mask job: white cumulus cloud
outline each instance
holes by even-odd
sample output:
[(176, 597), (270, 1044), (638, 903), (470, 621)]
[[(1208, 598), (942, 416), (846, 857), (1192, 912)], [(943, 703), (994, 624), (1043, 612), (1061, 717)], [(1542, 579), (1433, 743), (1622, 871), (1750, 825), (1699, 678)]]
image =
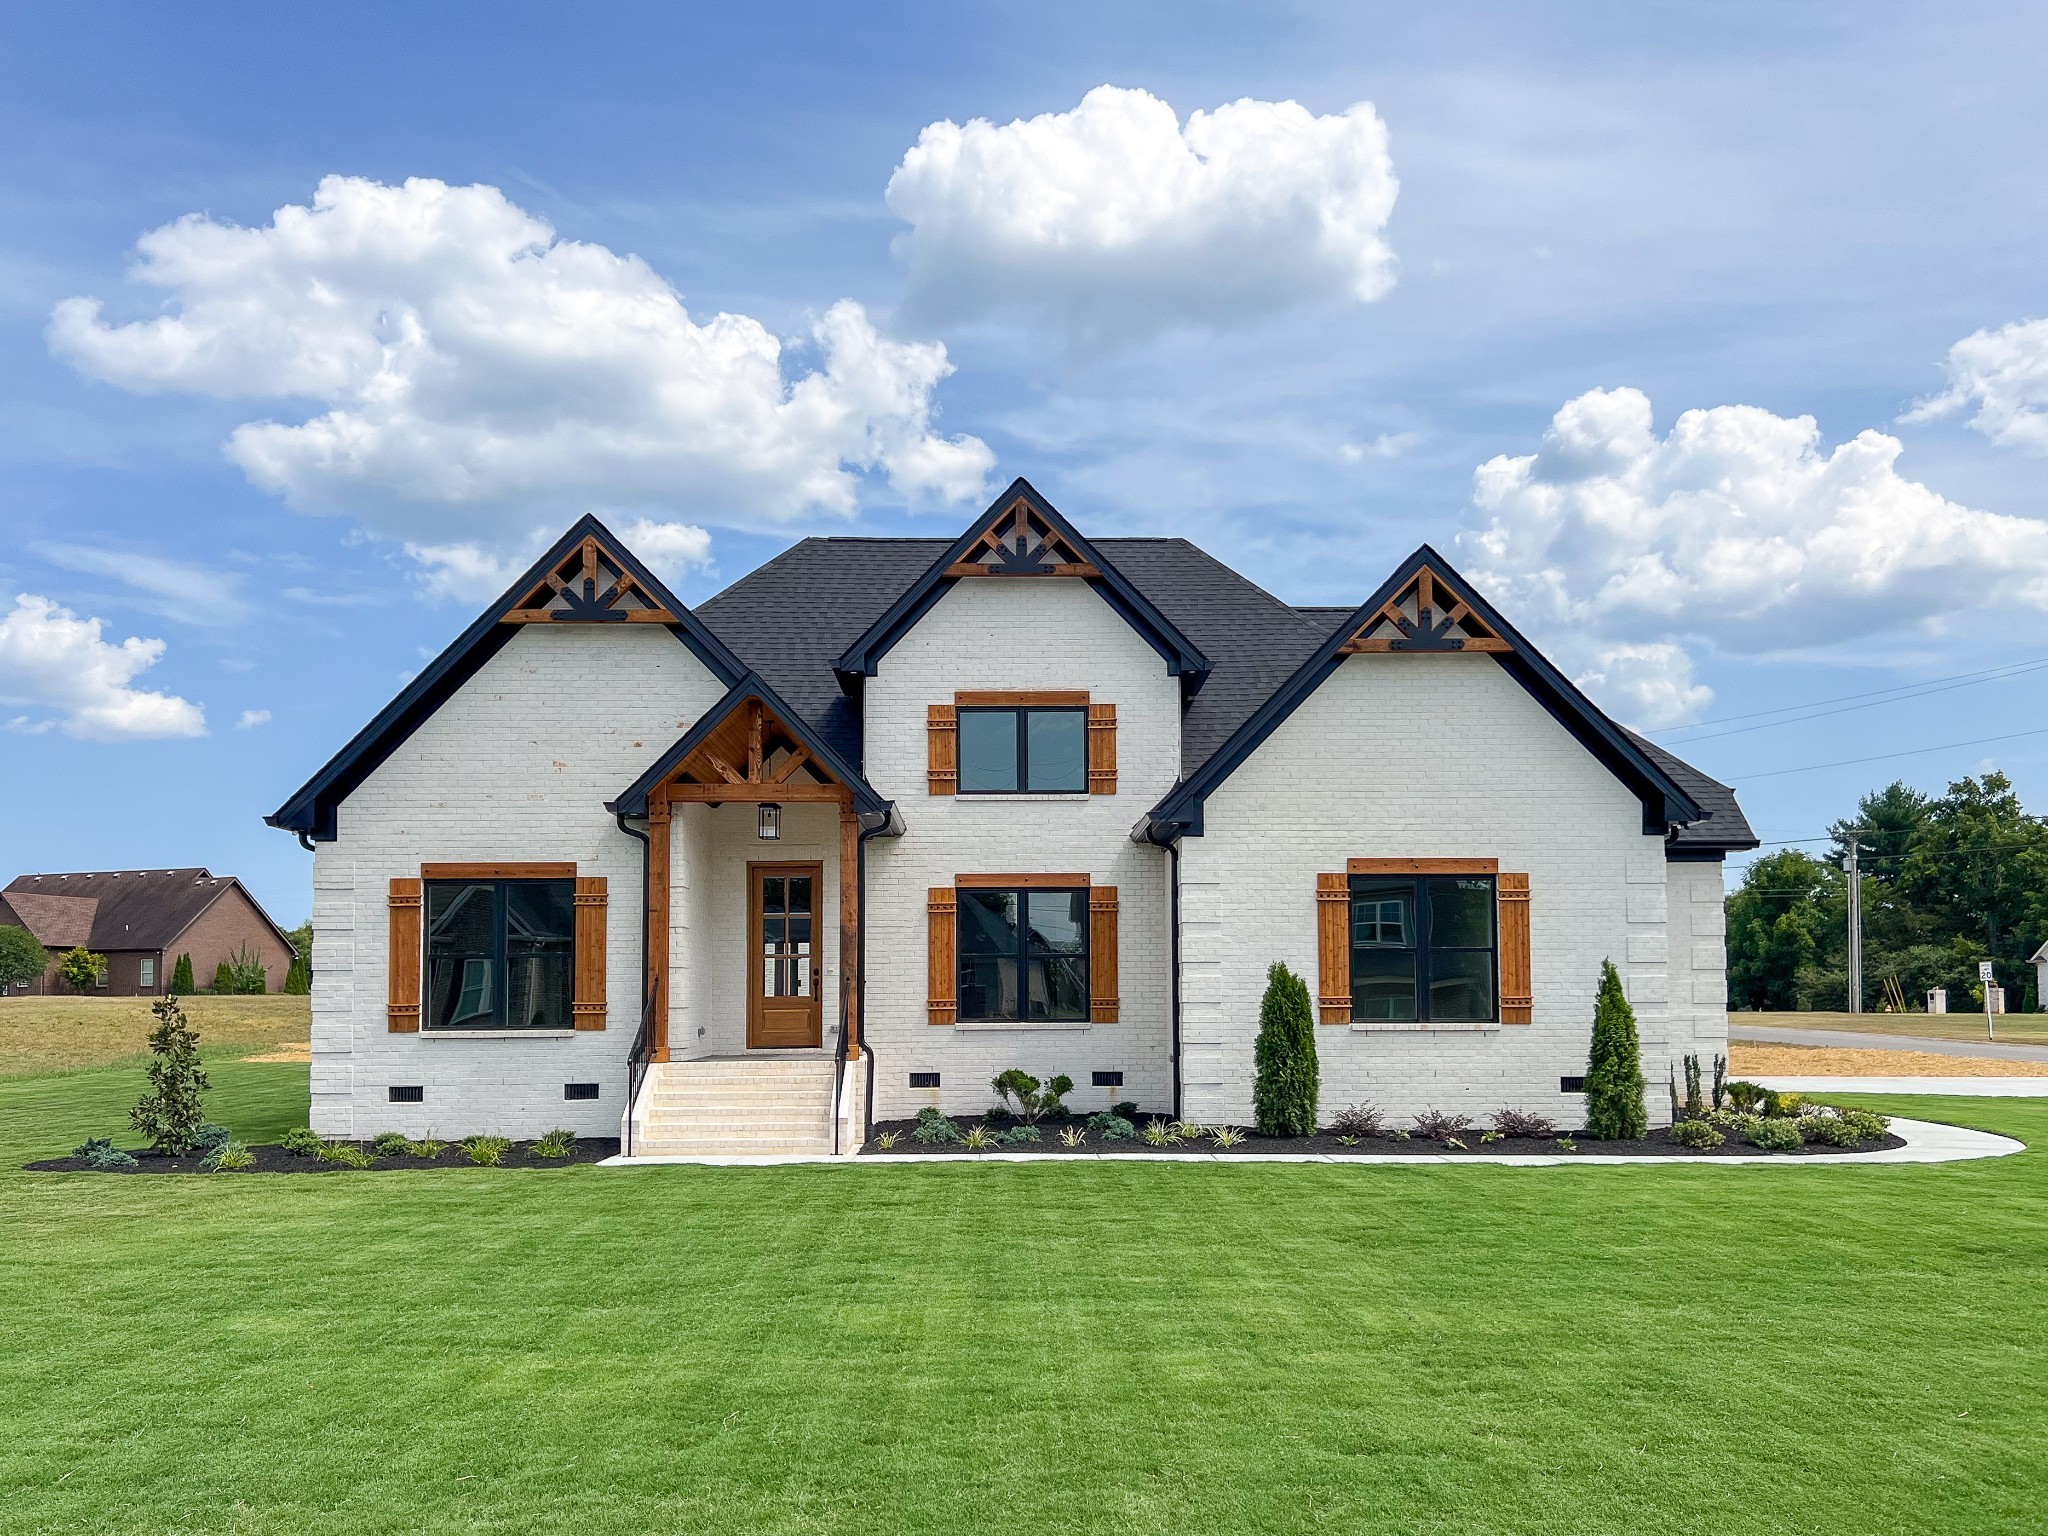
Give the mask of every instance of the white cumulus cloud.
[(699, 322), (668, 283), (641, 259), (561, 237), (495, 189), (414, 178), (399, 186), (330, 175), (307, 205), (287, 205), (253, 229), (192, 213), (142, 237), (133, 276), (167, 297), (162, 315), (109, 324), (97, 299), (76, 296), (57, 304), (48, 332), (52, 350), (88, 375), (132, 389), (309, 403), (296, 419), (254, 419), (233, 430), (225, 451), (252, 481), (305, 511), (353, 513), (370, 532), (414, 548), (437, 574), (512, 562), (581, 511), (612, 509), (666, 527), (674, 510), (737, 526), (771, 525), (816, 512), (852, 514), (862, 472), (879, 473), (903, 496), (953, 502), (978, 496), (993, 456), (978, 438), (940, 435), (933, 421), (935, 388), (953, 369), (941, 344), (899, 341), (879, 333), (857, 302), (837, 302), (801, 338), (810, 366), (786, 358), (784, 344), (752, 317), (721, 312)]
[(908, 314), (935, 321), (969, 319), (1009, 310), (1049, 318), (1079, 344), (1095, 345), (1185, 326), (1222, 326), (1308, 303), (1379, 299), (1395, 282), (1395, 259), (1383, 235), (1398, 192), (1385, 126), (1368, 102), (1321, 117), (1295, 102), (1244, 100), (1190, 115), (1183, 127), (1171, 105), (1146, 91), (1105, 85), (1090, 90), (1075, 109), (998, 126), (984, 119), (927, 125), (892, 175), (886, 194), (888, 206), (911, 226), (894, 244), (911, 269)]
[(252, 729), (270, 722), (273, 713), (266, 709), (244, 709), (237, 720), (237, 729)]
[(68, 734), (89, 739), (114, 740), (200, 736), (206, 733), (203, 708), (175, 695), (134, 689), (130, 684), (164, 656), (164, 641), (131, 637), (115, 645), (103, 639), (100, 619), (81, 618), (42, 595), (18, 594), (12, 610), (0, 615), (0, 704), (56, 711), (51, 717), (17, 716), (10, 721), (11, 728), (36, 734), (59, 722)]
[(2048, 454), (2048, 321), (2027, 321), (1976, 332), (1951, 346), (1945, 363), (1950, 387), (1899, 417), (1902, 423), (1925, 422), (1975, 407), (1968, 424), (1999, 445), (2034, 454)]
[(1475, 526), (1458, 540), (1473, 577), (1528, 623), (1593, 696), (1642, 726), (1670, 725), (1690, 718), (1712, 695), (1693, 681), (1687, 640), (1705, 640), (1724, 651), (1759, 653), (1815, 647), (1918, 626), (1936, 626), (1961, 603), (2001, 602), (2048, 611), (2048, 524), (1964, 507), (1897, 473), (1900, 441), (1869, 429), (1827, 451), (1813, 417), (1784, 418), (1748, 405), (1689, 410), (1660, 438), (1645, 394), (1624, 388), (1591, 391), (1562, 406), (1535, 454), (1497, 457), (1475, 471)]

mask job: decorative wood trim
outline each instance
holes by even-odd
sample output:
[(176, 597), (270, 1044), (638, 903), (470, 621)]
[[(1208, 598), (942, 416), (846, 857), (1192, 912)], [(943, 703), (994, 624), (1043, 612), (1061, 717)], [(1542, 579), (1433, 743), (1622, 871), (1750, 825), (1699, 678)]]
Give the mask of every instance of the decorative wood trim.
[[(524, 594), (499, 622), (515, 625), (555, 622), (630, 622), (676, 624), (680, 621), (626, 570), (623, 562), (593, 535), (586, 535), (574, 549)], [(633, 608), (619, 606), (629, 597), (643, 606)]]
[(681, 783), (666, 785), (669, 799), (677, 803), (851, 803), (852, 791), (841, 785), (794, 782), (786, 783), (753, 783), (742, 781), (722, 783)]
[(1053, 873), (1049, 874), (968, 874), (956, 875), (954, 885), (955, 889), (1019, 889), (1086, 888), (1091, 887), (1091, 876), (1085, 873)]
[(1498, 925), (1501, 1024), (1506, 1025), (1527, 1025), (1533, 1023), (1533, 991), (1530, 935), (1529, 876), (1521, 873), (1500, 873), (1497, 884), (1499, 918)]
[(1343, 643), (1338, 654), (1401, 653), (1504, 653), (1514, 650), (1511, 643), (1499, 635), (1428, 566), (1422, 566), (1400, 593), (1386, 603)]
[(394, 877), (389, 880), (388, 907), (388, 1033), (417, 1033), (420, 1027), (421, 1011), (423, 925), (423, 881), (416, 877)]
[(645, 993), (652, 995), (652, 1016), (649, 1045), (651, 1062), (669, 1061), (669, 1025), (671, 858), (672, 815), (669, 786), (658, 784), (650, 792), (647, 805), (648, 845), (646, 905), (647, 916)]
[(1028, 571), (1007, 571), (971, 561), (961, 561), (949, 566), (944, 573), (948, 578), (979, 577), (1023, 574), (1077, 578), (1099, 578), (1102, 572), (1094, 564), (1083, 561), (1058, 561), (1046, 563), (1040, 568)]
[(1038, 513), (1021, 496), (996, 517), (978, 539), (943, 573), (949, 578), (1049, 576), (1099, 578), (1102, 572)]
[(607, 980), (608, 885), (606, 877), (578, 877), (574, 895), (574, 989), (572, 1013), (574, 1029), (581, 1031), (601, 1031), (607, 1027)]
[(1089, 793), (1093, 795), (1114, 795), (1117, 791), (1117, 730), (1116, 707), (1114, 703), (1093, 703), (1089, 705), (1087, 728), (1087, 777)]
[(1089, 705), (1090, 696), (1088, 690), (960, 690), (954, 694), (955, 707), (1080, 707)]
[(575, 878), (577, 867), (574, 862), (530, 862), (526, 863), (424, 863), (420, 866), (422, 879), (429, 880), (569, 879)]
[(1352, 1019), (1349, 934), (1350, 918), (1349, 876), (1345, 873), (1320, 873), (1316, 878), (1319, 1021), (1324, 1024), (1348, 1024)]
[(1347, 861), (1348, 874), (1355, 876), (1429, 875), (1495, 875), (1498, 869), (1498, 860), (1493, 858), (1352, 858)]
[(859, 1060), (862, 1042), (860, 1010), (860, 841), (858, 820), (850, 805), (842, 807), (838, 818), (839, 836), (839, 868), (838, 872), (840, 1009), (846, 1060)]
[[(1403, 645), (1399, 640), (1387, 637), (1349, 639), (1340, 649), (1340, 654), (1351, 655), (1420, 650), (1424, 648)], [(1512, 642), (1496, 637), (1478, 637), (1464, 640), (1455, 650), (1462, 653), (1507, 653), (1513, 650)], [(1428, 648), (1432, 650), (1442, 650), (1451, 648)]]
[(1119, 908), (1117, 888), (1113, 886), (1095, 886), (1090, 889), (1089, 902), (1090, 927), (1089, 932), (1090, 1018), (1092, 1023), (1116, 1023), (1119, 1018), (1118, 970), (1118, 942)]
[(928, 794), (935, 795), (956, 795), (958, 779), (958, 732), (956, 707), (948, 704), (928, 705)]
[(957, 898), (953, 887), (933, 887), (928, 889), (928, 1023), (935, 1026), (952, 1026), (957, 1020), (957, 987), (956, 932)]

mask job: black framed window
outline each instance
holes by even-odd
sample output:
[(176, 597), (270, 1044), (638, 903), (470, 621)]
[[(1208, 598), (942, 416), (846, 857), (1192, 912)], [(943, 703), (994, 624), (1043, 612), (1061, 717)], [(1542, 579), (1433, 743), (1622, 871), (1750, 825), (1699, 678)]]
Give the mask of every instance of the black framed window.
[(1355, 876), (1350, 879), (1351, 973), (1354, 1020), (1470, 1022), (1491, 1021), (1497, 1017), (1497, 936), (1495, 879), (1490, 876), (1445, 875), (1398, 878)]
[(1089, 890), (1081, 889), (960, 889), (957, 903), (958, 1017), (963, 1020), (1086, 1021), (1089, 1017)]
[(962, 794), (1037, 792), (1087, 792), (1086, 754), (1087, 716), (1086, 706), (1051, 706), (1047, 707), (962, 707), (956, 716), (959, 742), (958, 792)]
[(574, 880), (500, 880), (496, 881), (428, 881), (425, 885), (426, 929), (426, 987), (424, 1027), (436, 1030), (497, 1029), (569, 1029), (573, 1027)]

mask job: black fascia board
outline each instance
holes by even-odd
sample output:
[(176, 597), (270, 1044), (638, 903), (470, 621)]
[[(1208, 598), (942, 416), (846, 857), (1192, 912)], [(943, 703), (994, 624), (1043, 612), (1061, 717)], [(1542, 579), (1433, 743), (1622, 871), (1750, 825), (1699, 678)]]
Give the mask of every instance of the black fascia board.
[(758, 699), (833, 777), (852, 791), (856, 809), (865, 815), (887, 817), (894, 803), (881, 796), (849, 762), (835, 750), (756, 672), (748, 672), (621, 794), (603, 807), (614, 816), (645, 816), (648, 792), (687, 758), (727, 718), (748, 699)]
[(1442, 556), (1425, 543), (1409, 556), (1381, 586), (1330, 634), (1316, 652), (1188, 779), (1181, 781), (1159, 801), (1139, 826), (1145, 840), (1162, 843), (1202, 834), (1205, 799), (1344, 662), (1343, 645), (1427, 565), (1450, 584), (1476, 615), (1514, 648), (1507, 652), (1489, 652), (1557, 721), (1642, 800), (1644, 834), (1664, 836), (1670, 826), (1699, 820), (1705, 812), (1686, 791), (1623, 736), (1622, 732), (1510, 625)]
[(1102, 574), (1086, 581), (1167, 663), (1168, 674), (1182, 678), (1184, 695), (1197, 692), (1212, 666), (1203, 653), (1023, 477), (1017, 477), (970, 526), (833, 664), (842, 686), (850, 689), (854, 678), (875, 675), (882, 659), (959, 579), (945, 575), (1016, 501), (1022, 500)]
[(520, 627), (501, 623), (525, 594), (558, 566), (586, 536), (594, 536), (652, 600), (678, 618), (666, 626), (721, 682), (729, 685), (748, 672), (744, 664), (594, 515), (585, 514), (277, 811), (263, 818), (267, 825), (311, 836), (314, 841), (334, 840), (337, 806), (496, 654)]

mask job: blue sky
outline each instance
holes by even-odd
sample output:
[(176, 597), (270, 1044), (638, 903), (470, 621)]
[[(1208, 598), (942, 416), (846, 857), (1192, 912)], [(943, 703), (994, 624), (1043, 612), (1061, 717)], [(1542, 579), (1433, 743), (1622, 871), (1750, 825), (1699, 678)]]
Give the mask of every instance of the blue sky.
[[(489, 575), (586, 506), (661, 543), (694, 603), (806, 532), (953, 532), (1012, 474), (1025, 474), (1091, 533), (1188, 535), (1294, 602), (1355, 601), (1419, 541), (1449, 552), (1606, 704), (1736, 786), (1766, 839), (1807, 838), (1891, 776), (1929, 788), (1994, 763), (2047, 799), (2048, 735), (1816, 771), (1782, 771), (2036, 729), (2048, 659), (2048, 331), (2042, 285), (2045, 17), (2037, 7), (1265, 6), (351, 6), (343, 23), (271, 6), (13, 8), (0, 37), (0, 606), (0, 843), (7, 871), (203, 863), (242, 875), (288, 924), (307, 912), (309, 859), (261, 820), (472, 616)], [(410, 313), (425, 330), (397, 417), (362, 378), (323, 382), (322, 284), (376, 311), (341, 340), (389, 361)], [(662, 310), (658, 335), (566, 362), (521, 322), (563, 289), (610, 317)], [(684, 377), (747, 405), (721, 440), (667, 450), (662, 390)], [(2007, 677), (1732, 735), (1715, 721), (2003, 667)], [(436, 240), (413, 264), (331, 239), (343, 215), (394, 238), (429, 206), (408, 177), (497, 192), (432, 204)], [(1265, 102), (1234, 119), (1277, 159), (1231, 173), (1190, 114)], [(277, 209), (311, 207), (325, 177), (342, 177), (317, 259), (267, 232)], [(568, 423), (548, 452), (496, 472), (477, 424)], [(547, 263), (466, 258), (528, 219)], [(979, 120), (959, 146), (905, 162), (929, 125)], [(159, 243), (178, 270), (137, 275), (138, 239), (196, 215)], [(1144, 224), (1144, 239), (1088, 244), (1103, 208)], [(608, 447), (604, 412), (615, 397), (643, 436)], [(1129, 176), (1130, 157), (1156, 149), (1187, 175)]]

